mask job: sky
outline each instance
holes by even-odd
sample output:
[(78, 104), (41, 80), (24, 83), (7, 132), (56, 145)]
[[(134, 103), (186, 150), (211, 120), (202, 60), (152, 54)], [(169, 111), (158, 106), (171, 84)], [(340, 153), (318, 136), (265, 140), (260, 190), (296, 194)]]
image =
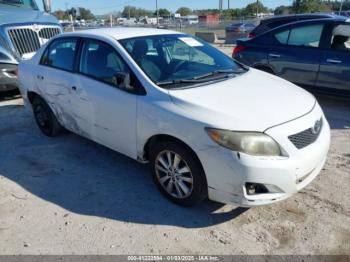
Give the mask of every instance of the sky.
[[(70, 8), (79, 6), (87, 8), (91, 10), (94, 14), (99, 15), (109, 13), (113, 11), (118, 11), (122, 10), (125, 5), (130, 5), (139, 7), (151, 10), (155, 10), (156, 0), (99, 0), (95, 1), (89, 0), (52, 0), (53, 10)], [(158, 0), (159, 8), (166, 8), (174, 12), (181, 6), (186, 6), (192, 9), (201, 9), (218, 8), (219, 0)], [(268, 7), (273, 8), (280, 5), (290, 5), (292, 2), (292, 0), (260, 0), (264, 5)], [(255, 0), (230, 0), (230, 4), (231, 8), (240, 8), (245, 6), (250, 3), (255, 2)], [(37, 3), (42, 7), (42, 0), (37, 0)], [(227, 8), (227, 0), (224, 0), (224, 7)]]

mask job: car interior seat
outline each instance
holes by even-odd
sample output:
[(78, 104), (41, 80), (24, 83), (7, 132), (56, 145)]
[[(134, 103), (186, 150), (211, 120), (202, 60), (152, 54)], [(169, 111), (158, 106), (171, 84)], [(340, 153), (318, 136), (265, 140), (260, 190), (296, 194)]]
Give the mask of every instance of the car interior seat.
[(71, 48), (57, 48), (56, 50), (55, 59), (53, 60), (52, 65), (56, 67), (68, 69), (72, 69), (73, 68), (74, 58), (74, 50)]
[(104, 79), (108, 78), (112, 78), (115, 73), (113, 69), (107, 66), (108, 62), (108, 56), (110, 52), (107, 52), (110, 50), (105, 50), (104, 48), (100, 46), (98, 50), (96, 50), (88, 52), (87, 66), (86, 71), (87, 69), (87, 74), (100, 78)]
[(149, 50), (146, 40), (136, 40), (133, 45), (132, 51), (132, 55), (135, 60), (146, 73), (153, 81), (159, 81), (161, 76), (161, 71), (157, 65), (154, 62), (147, 58), (147, 54)]
[(341, 50), (349, 50), (345, 43), (349, 40), (349, 37), (341, 35), (335, 35), (333, 39), (332, 45), (330, 46), (334, 49)]

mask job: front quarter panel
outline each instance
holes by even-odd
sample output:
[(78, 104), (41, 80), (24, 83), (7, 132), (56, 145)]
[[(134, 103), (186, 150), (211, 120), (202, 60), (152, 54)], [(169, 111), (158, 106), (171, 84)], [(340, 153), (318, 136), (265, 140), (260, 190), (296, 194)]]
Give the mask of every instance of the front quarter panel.
[(137, 149), (139, 156), (143, 156), (144, 147), (150, 138), (156, 135), (168, 135), (178, 139), (187, 144), (190, 148), (196, 152), (206, 147), (216, 146), (205, 132), (205, 124), (181, 113), (181, 109), (173, 103), (170, 97), (167, 93), (160, 92), (157, 96), (153, 95), (150, 95), (139, 97), (138, 106), (137, 133)]

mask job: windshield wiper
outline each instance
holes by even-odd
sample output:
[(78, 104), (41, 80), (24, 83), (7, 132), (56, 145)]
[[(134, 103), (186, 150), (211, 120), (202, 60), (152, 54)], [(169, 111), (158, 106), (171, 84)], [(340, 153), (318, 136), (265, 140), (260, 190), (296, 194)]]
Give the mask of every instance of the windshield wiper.
[[(231, 74), (225, 74), (227, 75), (214, 77), (208, 78), (203, 76), (199, 78), (183, 79), (179, 79), (167, 81), (159, 82), (155, 83), (159, 86), (165, 86), (169, 85), (182, 84), (182, 83), (187, 84), (193, 83), (194, 84), (198, 84), (212, 81), (221, 80), (227, 78), (228, 78), (233, 75)], [(205, 79), (200, 79), (202, 78), (207, 78)], [(209, 76), (211, 76), (210, 74)]]
[(228, 69), (224, 70), (217, 70), (210, 72), (209, 73), (194, 77), (193, 79), (196, 80), (206, 78), (214, 75), (221, 74), (240, 74), (246, 72), (245, 70), (239, 70)]
[(176, 79), (174, 80), (173, 80), (157, 82), (156, 85), (161, 86), (171, 85), (185, 83), (200, 83), (205, 82), (205, 81), (193, 79)]
[[(246, 72), (246, 70), (241, 70), (228, 69), (224, 70), (218, 70), (208, 73), (201, 75), (188, 79), (178, 79), (166, 81), (157, 82), (156, 84), (159, 86), (163, 86), (179, 84), (183, 83), (187, 84), (188, 83), (194, 83), (194, 84), (198, 83), (202, 83), (211, 81), (220, 80), (226, 78), (228, 78), (236, 74), (240, 74)], [(219, 75), (215, 77), (213, 77), (215, 75)], [(225, 74), (223, 75), (220, 74)]]

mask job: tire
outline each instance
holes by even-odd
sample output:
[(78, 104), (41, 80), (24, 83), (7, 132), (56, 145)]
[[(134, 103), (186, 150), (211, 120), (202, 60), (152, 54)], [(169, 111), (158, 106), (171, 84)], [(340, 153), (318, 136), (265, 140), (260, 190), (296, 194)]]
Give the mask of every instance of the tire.
[[(197, 204), (204, 200), (207, 196), (207, 183), (203, 169), (199, 161), (192, 151), (182, 144), (172, 141), (162, 141), (151, 147), (150, 158), (151, 167), (153, 170), (153, 177), (155, 182), (162, 194), (166, 196), (170, 200), (175, 203), (182, 206), (192, 206)], [(172, 167), (168, 168), (169, 164), (169, 156), (170, 156)]]
[(48, 105), (41, 97), (37, 96), (34, 99), (32, 106), (33, 110), (33, 113), (37, 124), (42, 133), (47, 136), (52, 137), (59, 135), (60, 133), (63, 129), (62, 127), (57, 120), (56, 116), (54, 114), (51, 109)]

